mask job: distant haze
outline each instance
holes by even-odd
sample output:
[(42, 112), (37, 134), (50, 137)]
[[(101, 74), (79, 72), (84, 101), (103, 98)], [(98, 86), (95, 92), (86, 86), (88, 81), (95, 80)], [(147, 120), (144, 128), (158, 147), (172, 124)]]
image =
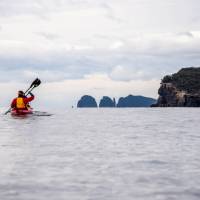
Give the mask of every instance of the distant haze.
[(130, 94), (147, 96), (156, 98), (160, 80), (164, 75), (173, 73), (183, 67), (200, 66), (200, 0), (170, 0), (166, 1), (156, 0), (67, 0), (0, 0), (0, 94), (1, 106), (7, 106), (18, 89), (26, 89), (34, 78), (39, 77), (44, 83), (34, 91), (38, 97), (35, 106), (42, 107), (54, 107), (63, 108), (75, 105), (80, 97), (85, 94), (93, 95), (97, 100), (106, 95), (117, 98)]

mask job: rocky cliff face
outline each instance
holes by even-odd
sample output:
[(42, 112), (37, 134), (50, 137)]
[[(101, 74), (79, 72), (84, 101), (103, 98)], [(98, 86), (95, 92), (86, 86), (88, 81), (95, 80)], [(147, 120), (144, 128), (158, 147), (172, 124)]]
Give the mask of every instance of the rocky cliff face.
[(200, 105), (200, 68), (183, 68), (178, 72), (174, 74), (165, 76), (162, 80), (161, 85), (158, 91), (159, 97), (157, 103), (152, 106), (165, 107), (199, 107)]

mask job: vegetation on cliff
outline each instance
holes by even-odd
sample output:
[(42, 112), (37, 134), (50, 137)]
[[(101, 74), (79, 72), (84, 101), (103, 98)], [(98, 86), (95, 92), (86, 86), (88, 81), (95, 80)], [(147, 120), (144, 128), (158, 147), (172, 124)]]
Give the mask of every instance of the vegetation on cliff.
[(165, 76), (162, 80), (162, 83), (171, 83), (175, 86), (180, 90), (183, 90), (190, 93), (196, 93), (200, 91), (200, 67), (196, 68), (192, 67), (188, 68), (182, 68), (181, 70), (174, 74)]
[(164, 107), (200, 107), (200, 68), (197, 68), (192, 67), (188, 68), (182, 68), (181, 70), (174, 74), (165, 76), (162, 80), (160, 87), (158, 91), (159, 97), (156, 104), (151, 105), (153, 106)]

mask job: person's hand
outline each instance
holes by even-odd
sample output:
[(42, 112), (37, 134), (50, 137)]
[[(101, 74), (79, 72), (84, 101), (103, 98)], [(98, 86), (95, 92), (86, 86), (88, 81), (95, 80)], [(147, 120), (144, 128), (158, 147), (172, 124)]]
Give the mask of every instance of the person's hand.
[(31, 92), (27, 93), (31, 96), (34, 96)]

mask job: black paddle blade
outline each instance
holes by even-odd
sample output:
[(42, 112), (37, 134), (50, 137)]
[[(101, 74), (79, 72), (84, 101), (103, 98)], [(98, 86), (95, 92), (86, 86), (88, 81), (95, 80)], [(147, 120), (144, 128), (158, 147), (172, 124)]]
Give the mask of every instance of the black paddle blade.
[(37, 80), (34, 85), (36, 87), (40, 85), (41, 84), (41, 80), (37, 78)]
[(34, 86), (37, 82), (38, 78), (36, 78), (32, 83), (30, 86), (30, 88)]
[(39, 86), (41, 84), (41, 80), (37, 78), (32, 82), (32, 83), (30, 87), (30, 88), (34, 86), (35, 87)]

